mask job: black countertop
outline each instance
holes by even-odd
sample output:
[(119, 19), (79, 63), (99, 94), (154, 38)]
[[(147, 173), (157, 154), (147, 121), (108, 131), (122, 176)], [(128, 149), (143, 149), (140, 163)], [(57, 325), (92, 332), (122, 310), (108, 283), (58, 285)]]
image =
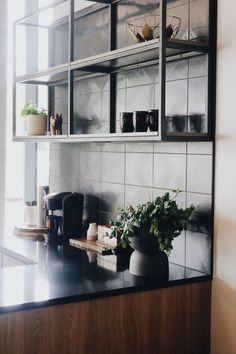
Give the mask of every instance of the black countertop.
[(192, 269), (170, 263), (169, 279), (145, 279), (131, 275), (128, 270), (128, 261), (122, 263), (123, 271), (118, 271), (110, 270), (103, 267), (107, 265), (107, 256), (99, 256), (99, 261), (95, 254), (89, 253), (67, 245), (67, 246), (46, 245), (43, 241), (37, 241), (34, 239), (26, 237), (15, 236), (9, 231), (0, 241), (0, 246), (15, 252), (36, 262), (36, 264), (32, 265), (19, 266), (0, 269), (0, 314), (4, 313), (72, 302), (122, 294), (150, 289), (160, 288), (200, 281), (209, 280), (210, 276)]

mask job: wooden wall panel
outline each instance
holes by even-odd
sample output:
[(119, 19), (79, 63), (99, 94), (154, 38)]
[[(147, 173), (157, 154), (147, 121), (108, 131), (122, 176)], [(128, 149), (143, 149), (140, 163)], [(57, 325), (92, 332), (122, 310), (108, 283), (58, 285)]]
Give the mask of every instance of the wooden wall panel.
[(200, 283), (178, 286), (170, 288), (149, 291), (63, 305), (6, 314), (0, 316), (0, 354), (131, 354), (209, 354), (210, 330), (210, 317), (211, 285), (210, 281)]

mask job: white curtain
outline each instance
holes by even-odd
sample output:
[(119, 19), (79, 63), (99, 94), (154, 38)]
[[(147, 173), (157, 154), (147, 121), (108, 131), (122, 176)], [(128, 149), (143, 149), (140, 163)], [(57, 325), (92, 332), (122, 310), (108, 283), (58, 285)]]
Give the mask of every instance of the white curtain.
[(0, 0), (0, 229), (4, 222), (4, 216), (5, 194), (5, 180), (6, 144), (6, 117), (7, 87), (7, 0)]

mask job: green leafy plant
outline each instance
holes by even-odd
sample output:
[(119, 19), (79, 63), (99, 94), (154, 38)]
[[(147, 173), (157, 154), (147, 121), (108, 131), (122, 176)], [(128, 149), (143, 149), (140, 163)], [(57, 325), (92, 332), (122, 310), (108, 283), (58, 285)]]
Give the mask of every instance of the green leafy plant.
[(131, 206), (121, 209), (116, 221), (112, 221), (112, 227), (111, 237), (115, 237), (120, 239), (121, 244), (125, 249), (130, 243), (130, 238), (135, 236), (138, 237), (143, 233), (147, 234), (156, 239), (157, 249), (164, 251), (168, 254), (171, 252), (173, 239), (180, 235), (183, 230), (187, 228), (187, 223), (194, 210), (193, 205), (185, 209), (179, 208), (175, 200), (180, 191), (181, 190), (174, 190), (175, 195), (172, 198), (168, 192), (150, 202), (138, 205), (135, 209)]
[(39, 110), (35, 104), (31, 102), (26, 102), (22, 110), (21, 111), (21, 116), (27, 116), (31, 114), (36, 115), (40, 114), (44, 114), (46, 112), (43, 109)]

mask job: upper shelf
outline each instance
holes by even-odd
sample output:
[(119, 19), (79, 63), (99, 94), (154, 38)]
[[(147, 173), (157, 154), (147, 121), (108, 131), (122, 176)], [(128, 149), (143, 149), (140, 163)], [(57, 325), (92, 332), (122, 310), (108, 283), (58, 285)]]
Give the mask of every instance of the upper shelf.
[[(147, 64), (154, 61), (159, 62), (160, 44), (159, 38), (139, 44), (136, 44), (128, 47), (115, 50), (85, 59), (78, 60), (71, 63), (71, 69), (75, 69), (81, 71), (81, 76), (86, 72), (94, 72), (109, 73), (121, 70), (124, 68), (134, 65), (138, 65)], [(183, 55), (191, 56), (195, 54), (204, 53), (208, 53), (208, 46), (205, 44), (194, 43), (193, 41), (177, 40), (167, 40), (166, 59), (167, 61), (174, 60), (179, 56), (183, 57)]]
[[(25, 15), (24, 17), (18, 19), (15, 23), (17, 25), (22, 25), (35, 27), (48, 28), (48, 29), (57, 24), (69, 22), (69, 0), (50, 0), (46, 6), (39, 7), (38, 9)], [(86, 14), (88, 9), (96, 9), (98, 6), (101, 7), (114, 3), (120, 0), (101, 0), (95, 1), (83, 0), (75, 1), (74, 6), (75, 11), (79, 11), (81, 15), (82, 14)], [(51, 10), (53, 8), (57, 8), (56, 12), (60, 16), (53, 16)]]
[[(63, 19), (69, 21), (69, 4), (68, 0), (62, 0), (52, 1), (54, 0), (50, 1), (48, 5), (40, 7), (35, 11), (29, 13), (23, 17), (18, 19), (15, 23), (15, 25), (20, 25), (36, 27), (40, 28), (50, 28), (56, 20), (58, 20), (56, 16), (52, 14), (51, 10), (53, 9), (51, 8), (57, 8), (57, 12), (61, 13), (62, 8), (63, 9)], [(62, 18), (61, 14), (59, 18)], [(58, 10), (59, 8), (60, 12)]]
[[(124, 70), (133, 66), (139, 66), (157, 63), (159, 62), (160, 44), (159, 38), (154, 40), (111, 51), (87, 58), (74, 61), (68, 64), (62, 65), (38, 72), (17, 77), (15, 82), (22, 83), (49, 85), (68, 80), (68, 70), (76, 70), (76, 77), (96, 73), (110, 73)], [(180, 58), (193, 56), (208, 52), (208, 45), (203, 43), (197, 43), (192, 41), (180, 40), (167, 40), (166, 57), (166, 61), (176, 60)]]

